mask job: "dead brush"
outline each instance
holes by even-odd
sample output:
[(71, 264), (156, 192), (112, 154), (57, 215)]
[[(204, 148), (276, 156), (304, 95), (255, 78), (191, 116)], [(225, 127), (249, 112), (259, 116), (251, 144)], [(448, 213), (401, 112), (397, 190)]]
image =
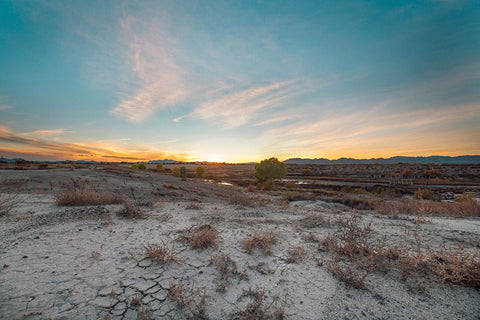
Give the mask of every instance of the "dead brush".
[(185, 284), (181, 281), (177, 284), (173, 283), (175, 282), (170, 282), (169, 287), (169, 298), (176, 303), (178, 307), (186, 309), (189, 313), (189, 318), (194, 319), (207, 319), (206, 314), (206, 290), (195, 289), (193, 285), (190, 287), (185, 287)]
[(339, 245), (337, 240), (333, 234), (328, 234), (328, 235), (322, 238), (317, 238), (318, 245), (318, 249), (321, 251), (333, 252), (337, 252), (338, 250)]
[(266, 297), (266, 292), (264, 288), (259, 290), (250, 290), (245, 294), (253, 297), (253, 301), (247, 305), (245, 309), (240, 314), (239, 319), (246, 320), (258, 320), (281, 319), (285, 319), (285, 312), (286, 298), (280, 306), (277, 306), (278, 298), (273, 299), (269, 304), (267, 304)]
[(331, 272), (334, 276), (336, 278), (344, 283), (347, 287), (351, 287), (362, 290), (366, 289), (365, 279), (373, 270), (373, 264), (366, 266), (359, 261), (355, 261), (352, 263), (347, 263), (341, 262), (337, 254), (332, 261), (327, 262), (325, 266), (327, 270)]
[(150, 259), (155, 262), (159, 264), (164, 264), (178, 261), (178, 256), (179, 252), (174, 249), (174, 244), (170, 249), (166, 243), (162, 240), (160, 245), (152, 245), (144, 246), (145, 250), (146, 250), (145, 254), (145, 258)]
[(480, 251), (476, 251), (468, 252), (462, 248), (457, 249), (459, 250), (453, 250), (449, 251), (443, 250), (438, 253), (431, 253), (427, 260), (428, 264), (428, 268), (437, 278), (441, 282), (447, 282), (468, 287), (480, 288)]
[(210, 224), (204, 224), (189, 229), (183, 232), (182, 235), (176, 239), (180, 241), (189, 243), (193, 249), (206, 249), (210, 247), (214, 248), (218, 248), (218, 241), (220, 240), (220, 236), (218, 232), (214, 226)]
[(301, 229), (308, 228), (327, 227), (331, 224), (330, 223), (323, 215), (319, 214), (313, 214), (306, 217), (302, 218), (297, 221), (297, 227)]
[(277, 238), (274, 232), (270, 230), (271, 231), (263, 232), (255, 231), (251, 236), (247, 237), (244, 241), (244, 247), (248, 254), (252, 254), (255, 249), (261, 249), (264, 254), (271, 254), (271, 247), (277, 242)]
[(88, 180), (84, 180), (79, 178), (80, 179), (72, 179), (64, 184), (65, 186), (65, 190), (55, 195), (55, 201), (58, 206), (77, 206), (96, 205), (117, 204), (123, 202), (123, 197), (112, 193), (108, 191), (101, 191)]
[(296, 246), (289, 248), (288, 253), (287, 263), (296, 263), (300, 262), (304, 259), (306, 254), (305, 250), (305, 246)]
[(340, 228), (341, 232), (339, 239), (341, 240), (341, 244), (337, 247), (337, 251), (343, 254), (348, 256), (353, 259), (358, 253), (361, 256), (367, 256), (373, 249), (371, 243), (371, 235), (373, 230), (370, 223), (363, 227), (359, 225), (358, 217), (356, 212), (353, 212), (349, 218), (345, 220), (340, 220), (337, 222)]
[(239, 282), (247, 276), (245, 272), (239, 272), (236, 262), (228, 255), (222, 254), (223, 255), (211, 256), (210, 259), (210, 263), (216, 266), (220, 273), (220, 275), (215, 277), (218, 283), (217, 287), (217, 291), (224, 292), (230, 283), (230, 278), (235, 277), (239, 277)]
[(0, 217), (3, 216), (8, 215), (20, 202), (19, 196), (16, 194), (4, 194), (0, 196)]
[(118, 216), (129, 219), (143, 219), (147, 218), (147, 214), (146, 214), (141, 210), (135, 207), (135, 205), (131, 202), (127, 200), (124, 200), (124, 204), (122, 209), (118, 212)]
[(404, 199), (401, 201), (390, 202), (382, 201), (375, 202), (375, 209), (381, 214), (389, 216), (397, 217), (400, 215), (415, 215), (420, 212), (427, 215), (440, 215), (458, 217), (480, 217), (480, 204), (475, 201), (449, 202), (442, 202), (418, 200), (412, 200)]
[(232, 195), (231, 195), (228, 200), (230, 204), (235, 205), (242, 207), (254, 207), (252, 199), (245, 195), (243, 194), (237, 193)]

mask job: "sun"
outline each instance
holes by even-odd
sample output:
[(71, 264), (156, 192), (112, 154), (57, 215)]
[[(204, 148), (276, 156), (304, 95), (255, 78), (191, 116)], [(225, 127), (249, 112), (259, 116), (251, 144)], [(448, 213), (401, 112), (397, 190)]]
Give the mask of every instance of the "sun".
[(217, 163), (226, 162), (225, 159), (225, 158), (218, 154), (208, 154), (210, 155), (206, 155), (205, 159), (209, 162), (219, 162)]

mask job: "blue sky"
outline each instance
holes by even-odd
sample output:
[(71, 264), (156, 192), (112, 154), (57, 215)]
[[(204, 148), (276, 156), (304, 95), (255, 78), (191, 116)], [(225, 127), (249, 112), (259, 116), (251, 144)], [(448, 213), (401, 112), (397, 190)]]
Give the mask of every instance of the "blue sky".
[(0, 8), (0, 155), (39, 159), (94, 159), (98, 160), (174, 158), (188, 160), (231, 161), (256, 161), (273, 155), (285, 160), (290, 157), (386, 157), (396, 155), (445, 155), (480, 154), (480, 1), (104, 1), (2, 1)]

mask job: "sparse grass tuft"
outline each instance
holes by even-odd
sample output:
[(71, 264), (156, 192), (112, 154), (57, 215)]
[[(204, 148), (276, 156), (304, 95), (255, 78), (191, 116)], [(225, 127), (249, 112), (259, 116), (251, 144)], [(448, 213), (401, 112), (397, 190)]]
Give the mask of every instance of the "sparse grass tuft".
[(98, 251), (94, 251), (91, 253), (91, 257), (96, 260), (100, 260), (101, 256), (101, 253)]
[(419, 214), (428, 215), (441, 215), (457, 217), (466, 217), (471, 216), (476, 217), (480, 217), (480, 203), (473, 201), (449, 202), (441, 202), (418, 200), (411, 200), (406, 199), (396, 202), (388, 202), (382, 201), (376, 203), (376, 209), (379, 213), (390, 216), (396, 217), (400, 215), (415, 215)]
[(190, 244), (193, 249), (205, 249), (210, 247), (214, 248), (218, 248), (218, 243), (220, 236), (218, 232), (215, 227), (210, 224), (202, 224), (204, 225), (197, 226), (184, 231), (182, 235), (177, 239), (180, 241), (186, 242)]
[(246, 277), (246, 272), (239, 272), (236, 262), (228, 255), (222, 254), (223, 255), (211, 256), (210, 260), (210, 264), (214, 264), (221, 274), (215, 277), (218, 283), (217, 287), (217, 291), (224, 292), (230, 283), (230, 278), (238, 276), (240, 281)]
[(171, 248), (168, 247), (166, 243), (162, 240), (160, 245), (152, 245), (144, 246), (145, 250), (145, 257), (154, 261), (160, 264), (166, 264), (166, 263), (178, 261), (177, 257), (179, 253), (178, 251), (175, 251), (173, 243)]
[(185, 207), (185, 209), (190, 210), (199, 210), (203, 208), (202, 204), (201, 204), (197, 202), (191, 202), (190, 204)]
[(288, 263), (297, 263), (301, 261), (305, 258), (305, 246), (294, 246), (296, 247), (291, 247), (288, 251), (289, 256), (287, 260)]
[(255, 249), (261, 249), (264, 254), (271, 254), (271, 247), (276, 243), (277, 239), (276, 235), (271, 231), (260, 233), (258, 230), (244, 240), (244, 247), (248, 254), (252, 254)]
[(247, 305), (245, 309), (241, 313), (240, 319), (245, 320), (256, 320), (279, 319), (285, 319), (285, 313), (284, 308), (286, 303), (286, 299), (281, 306), (277, 306), (278, 299), (274, 299), (271, 303), (267, 304), (266, 297), (266, 292), (264, 288), (260, 290), (251, 290), (246, 294), (253, 297), (253, 301)]
[(298, 220), (298, 226), (301, 228), (311, 228), (322, 227), (326, 227), (330, 225), (330, 221), (326, 220), (324, 216), (320, 214), (312, 214)]
[(170, 282), (169, 294), (169, 298), (175, 302), (179, 307), (184, 308), (189, 311), (189, 318), (194, 319), (206, 319), (206, 290), (200, 291), (202, 290), (195, 289), (193, 285), (190, 287), (185, 287), (185, 284), (181, 281), (177, 284), (173, 283), (175, 282)]
[(124, 218), (131, 219), (144, 219), (148, 216), (144, 212), (134, 206), (134, 204), (127, 200), (126, 201), (125, 199), (123, 208), (118, 212), (118, 215)]
[(96, 205), (117, 204), (123, 202), (123, 197), (114, 194), (108, 191), (100, 191), (95, 188), (91, 182), (81, 179), (72, 179), (69, 182), (65, 183), (65, 190), (55, 195), (56, 204), (59, 206), (79, 206)]

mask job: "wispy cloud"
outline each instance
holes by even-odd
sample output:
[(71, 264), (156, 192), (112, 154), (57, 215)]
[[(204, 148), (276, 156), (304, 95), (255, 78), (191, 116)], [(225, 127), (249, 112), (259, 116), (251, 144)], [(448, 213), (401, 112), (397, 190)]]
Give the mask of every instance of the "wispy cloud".
[(188, 116), (186, 115), (182, 115), (184, 116), (175, 117), (177, 118), (172, 119), (172, 122), (178, 123), (179, 122), (186, 117)]
[(220, 124), (225, 128), (232, 128), (244, 125), (249, 122), (256, 113), (264, 109), (273, 108), (280, 106), (293, 96), (299, 93), (298, 81), (291, 80), (289, 81), (284, 81), (262, 86), (258, 86), (238, 91), (229, 90), (216, 92), (209, 100), (201, 104), (192, 114), (193, 117), (205, 120), (212, 120)]
[(273, 118), (262, 121), (255, 124), (253, 125), (256, 126), (263, 126), (275, 123), (283, 122), (289, 120), (296, 118), (295, 116), (282, 116), (274, 118)]
[(42, 137), (44, 137), (57, 136), (67, 132), (71, 132), (71, 131), (61, 128), (59, 129), (53, 129), (37, 130), (29, 132), (19, 133), (20, 136), (27, 137), (27, 136), (35, 138)]
[[(291, 124), (268, 130), (262, 137), (263, 141), (268, 141), (270, 145), (275, 146), (275, 150), (289, 156), (293, 156), (313, 152), (317, 156), (323, 152), (332, 153), (341, 149), (344, 155), (349, 155), (360, 152), (361, 148), (372, 153), (387, 153), (393, 150), (408, 150), (407, 146), (417, 152), (442, 142), (438, 141), (430, 141), (436, 136), (447, 130), (455, 136), (448, 140), (458, 140), (456, 145), (472, 145), (471, 141), (464, 141), (461, 134), (456, 135), (455, 131), (460, 132), (462, 122), (480, 118), (480, 106), (476, 104), (463, 105), (440, 109), (433, 108), (409, 111), (392, 111), (383, 103), (368, 110), (344, 115), (338, 115), (316, 120), (301, 119)], [(422, 132), (431, 139), (427, 141), (415, 138), (415, 132)], [(437, 145), (435, 150), (441, 149), (441, 145)], [(404, 136), (409, 135), (409, 139)]]
[(136, 78), (134, 82), (127, 82), (121, 90), (120, 95), (125, 97), (110, 112), (115, 115), (135, 123), (139, 123), (150, 117), (159, 110), (173, 106), (187, 97), (188, 92), (184, 77), (186, 72), (177, 61), (178, 50), (176, 48), (176, 41), (166, 33), (166, 28), (157, 21), (145, 21), (136, 18), (132, 15), (127, 15), (121, 22), (121, 36), (127, 47), (126, 52), (127, 61)]
[(0, 105), (0, 111), (9, 110), (7, 109), (12, 109), (12, 106), (6, 105)]

